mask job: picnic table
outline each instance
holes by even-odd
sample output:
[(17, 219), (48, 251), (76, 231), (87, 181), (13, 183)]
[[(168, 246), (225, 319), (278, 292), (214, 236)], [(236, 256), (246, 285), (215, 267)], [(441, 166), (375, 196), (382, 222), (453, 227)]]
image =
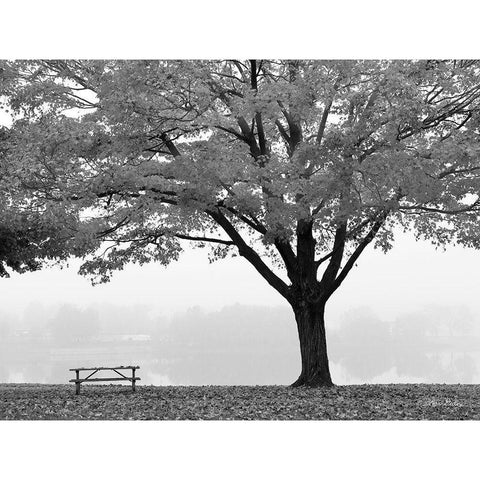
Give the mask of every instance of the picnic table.
[[(135, 376), (135, 371), (141, 367), (137, 366), (119, 366), (117, 367), (82, 367), (69, 369), (69, 371), (76, 371), (76, 378), (69, 381), (76, 383), (76, 394), (80, 394), (80, 387), (83, 382), (100, 382), (123, 381), (130, 381), (132, 385), (132, 391), (135, 392), (135, 382), (141, 379)], [(96, 373), (101, 371), (112, 371), (118, 374), (118, 376), (106, 378), (104, 377), (97, 377), (93, 378)], [(80, 378), (80, 371), (92, 371), (86, 378)], [(131, 376), (124, 375), (118, 370), (132, 370)]]

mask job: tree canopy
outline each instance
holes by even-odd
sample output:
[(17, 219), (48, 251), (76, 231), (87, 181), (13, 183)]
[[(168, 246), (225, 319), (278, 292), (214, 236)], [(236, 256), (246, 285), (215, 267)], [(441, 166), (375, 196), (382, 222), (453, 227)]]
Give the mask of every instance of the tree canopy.
[[(25, 199), (25, 191), (19, 192), (19, 184), (7, 173), (2, 160), (2, 166), (0, 170), (0, 277), (9, 277), (11, 271), (22, 273), (39, 269), (44, 265), (46, 260), (65, 259), (69, 256), (62, 238), (67, 238), (62, 233), (63, 227), (49, 214), (36, 207), (32, 208)], [(0, 129), (0, 150), (0, 157), (4, 160), (7, 155), (7, 134), (5, 130)], [(19, 203), (19, 194), (22, 199)]]
[[(212, 259), (220, 258), (237, 249), (286, 297), (287, 285), (251, 248), (251, 240), (260, 240), (263, 253), (285, 268), (291, 280), (295, 274), (298, 227), (311, 221), (315, 239), (315, 269), (329, 261), (323, 278), (334, 277), (339, 285), (367, 243), (375, 237), (375, 245), (386, 250), (391, 246), (393, 223), (416, 228), (418, 233), (443, 244), (460, 232), (448, 214), (478, 211), (478, 105), (480, 94), (477, 62), (469, 61), (24, 61), (4, 63), (1, 70), (3, 98), (16, 119), (10, 130), (9, 150), (1, 157), (6, 170), (28, 193), (27, 202), (42, 210), (62, 212), (61, 221), (68, 215), (78, 249), (93, 252), (105, 241), (111, 242), (106, 253), (84, 263), (83, 271), (97, 274), (99, 280), (106, 280), (112, 271), (131, 260), (142, 263), (151, 260), (167, 263), (179, 257), (183, 240), (214, 244)], [(343, 259), (343, 272), (338, 273)]]

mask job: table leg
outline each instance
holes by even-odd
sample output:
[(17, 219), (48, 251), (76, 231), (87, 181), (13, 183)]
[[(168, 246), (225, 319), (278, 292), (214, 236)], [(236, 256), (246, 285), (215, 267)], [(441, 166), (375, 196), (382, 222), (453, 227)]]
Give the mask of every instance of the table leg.
[(80, 393), (80, 388), (81, 384), (79, 380), (79, 370), (76, 370), (76, 395), (79, 395)]

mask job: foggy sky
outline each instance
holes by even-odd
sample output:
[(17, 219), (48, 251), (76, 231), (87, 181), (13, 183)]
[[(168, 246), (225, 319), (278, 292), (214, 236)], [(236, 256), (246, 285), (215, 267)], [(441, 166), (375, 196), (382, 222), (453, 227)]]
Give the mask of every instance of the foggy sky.
[[(1, 310), (20, 316), (29, 302), (53, 305), (69, 303), (84, 307), (94, 303), (109, 303), (128, 306), (146, 304), (165, 315), (171, 315), (197, 305), (207, 310), (218, 309), (235, 303), (273, 306), (287, 306), (285, 300), (267, 284), (247, 261), (239, 257), (223, 260), (210, 264), (204, 250), (189, 249), (181, 256), (180, 260), (165, 267), (155, 264), (142, 266), (130, 265), (125, 270), (115, 273), (110, 283), (96, 286), (91, 285), (89, 279), (78, 275), (79, 260), (72, 260), (69, 267), (61, 269), (57, 266), (39, 271), (21, 275), (13, 273), (10, 279), (0, 279)], [(333, 296), (327, 306), (327, 322), (334, 322), (348, 309), (364, 306), (368, 306), (383, 320), (392, 320), (403, 312), (409, 312), (424, 304), (462, 305), (474, 312), (480, 312), (480, 299), (476, 274), (480, 269), (480, 252), (462, 247), (447, 247), (446, 251), (436, 250), (428, 242), (416, 241), (412, 235), (400, 233), (397, 237), (393, 250), (386, 254), (369, 246), (340, 288)]]

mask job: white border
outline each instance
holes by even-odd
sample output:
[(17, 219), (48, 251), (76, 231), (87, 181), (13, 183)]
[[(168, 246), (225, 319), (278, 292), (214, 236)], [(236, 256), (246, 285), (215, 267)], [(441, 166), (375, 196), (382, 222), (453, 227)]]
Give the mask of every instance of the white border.
[[(188, 58), (278, 57), (285, 58), (480, 58), (480, 42), (478, 36), (478, 12), (473, 1), (458, 0), (454, 2), (406, 0), (402, 2), (370, 1), (329, 2), (244, 0), (238, 3), (219, 0), (163, 1), (85, 0), (77, 3), (46, 0), (3, 3), (0, 36), (0, 58)], [(5, 478), (84, 478), (87, 474), (97, 478), (167, 478), (251, 479), (302, 478), (312, 474), (327, 478), (405, 479), (410, 478), (470, 478), (475, 470), (477, 422), (181, 422), (1, 422), (0, 450)], [(82, 466), (82, 458), (90, 458), (90, 466)]]
[(156, 0), (85, 0), (73, 3), (62, 0), (20, 1), (2, 3), (2, 19), (0, 31), (0, 58), (231, 58), (235, 57), (328, 58), (474, 58), (479, 56), (478, 25), (478, 9), (474, 0), (458, 0), (454, 3), (443, 0), (406, 0), (399, 2), (384, 0), (345, 1), (283, 0), (243, 0), (239, 2), (226, 2), (222, 0)]

